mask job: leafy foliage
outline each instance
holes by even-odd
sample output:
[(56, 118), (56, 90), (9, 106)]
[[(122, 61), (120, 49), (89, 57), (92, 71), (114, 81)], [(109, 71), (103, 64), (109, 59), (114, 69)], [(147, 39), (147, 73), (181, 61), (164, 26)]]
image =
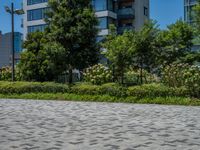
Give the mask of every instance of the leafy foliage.
[(10, 81), (11, 80), (12, 72), (11, 67), (2, 67), (0, 70), (0, 80), (6, 81)]
[(194, 32), (191, 26), (181, 20), (178, 20), (177, 22), (168, 26), (167, 30), (161, 31), (160, 34), (161, 34), (160, 37), (164, 38), (161, 40), (160, 57), (159, 59), (161, 64), (166, 65), (168, 65), (179, 60), (183, 57), (184, 57), (189, 53), (187, 52), (191, 52), (191, 47), (193, 46), (192, 39), (193, 41)]
[(155, 97), (153, 98), (158, 97), (172, 97), (170, 96), (186, 97), (188, 96), (188, 92), (187, 89), (183, 88), (184, 87), (178, 88), (172, 88), (165, 86), (161, 84), (143, 84), (145, 85), (137, 86), (129, 87), (128, 90), (128, 95), (131, 96), (135, 96), (141, 98), (147, 97), (150, 98)]
[(127, 32), (126, 32), (122, 35), (114, 36), (116, 35), (112, 33), (112, 34), (108, 36), (103, 46), (106, 50), (105, 54), (108, 59), (112, 64), (113, 69), (114, 67), (115, 72), (115, 76), (118, 80), (119, 82), (119, 79), (122, 85), (124, 81), (124, 74), (126, 70), (129, 66), (131, 63), (132, 56), (131, 43), (130, 38)]
[[(48, 18), (47, 22), (49, 25), (49, 37), (50, 41), (54, 47), (49, 49), (52, 51), (51, 53), (53, 56), (54, 63), (58, 66), (62, 66), (63, 71), (69, 70), (69, 83), (72, 83), (72, 69), (83, 69), (98, 62), (99, 54), (99, 49), (96, 43), (96, 38), (98, 31), (97, 27), (98, 21), (93, 10), (91, 6), (90, 0), (64, 0), (60, 1), (54, 0), (49, 0), (47, 5), (51, 8), (48, 14)], [(58, 48), (54, 49), (56, 45), (59, 45), (59, 50)]]
[[(125, 82), (127, 83), (139, 85), (140, 83), (140, 70), (138, 69), (129, 69), (125, 74)], [(159, 82), (159, 79), (156, 74), (152, 74), (147, 71), (143, 69), (143, 82), (144, 84), (153, 83)]]
[(186, 63), (192, 65), (198, 64), (197, 65), (200, 63), (200, 51), (198, 52), (199, 51), (195, 51), (188, 53), (185, 57), (181, 58), (181, 62)]
[(187, 64), (172, 64), (170, 65), (165, 67), (163, 71), (163, 82), (167, 85), (171, 87), (180, 87), (184, 86), (189, 90), (190, 94), (191, 95), (196, 97), (200, 97), (200, 68), (196, 66), (192, 66)]
[(80, 84), (70, 87), (67, 86), (67, 85), (55, 83), (48, 83), (42, 82), (44, 83), (32, 82), (6, 82), (1, 81), (0, 84), (0, 94), (13, 94), (34, 93), (70, 93), (80, 95), (107, 95), (116, 97), (121, 98), (131, 97), (140, 98), (146, 98), (167, 97), (185, 97), (189, 96), (188, 90), (187, 89), (183, 87), (179, 88), (168, 87), (161, 84), (146, 84), (139, 86), (125, 87), (118, 85), (120, 84), (113, 83), (109, 83), (101, 85), (84, 84)]
[(13, 94), (32, 93), (40, 93), (38, 92), (45, 93), (61, 93), (68, 92), (69, 90), (68, 86), (66, 85), (56, 83), (46, 82), (41, 83), (37, 82), (10, 82), (0, 81), (0, 93), (3, 94)]
[[(133, 65), (141, 69), (141, 72), (143, 69), (147, 69), (148, 71), (152, 71), (152, 69), (156, 67), (157, 61), (158, 51), (157, 47), (159, 40), (158, 42), (156, 36), (157, 38), (159, 31), (155, 21), (150, 21), (146, 23), (145, 24), (140, 31), (136, 32), (131, 32), (130, 36), (131, 44), (132, 42), (131, 48), (133, 52), (132, 51)], [(141, 84), (142, 82), (142, 71), (141, 73)]]
[(53, 64), (52, 64), (46, 49), (45, 50), (46, 43), (47, 45), (47, 40), (44, 36), (44, 33), (40, 32), (33, 32), (35, 33), (28, 34), (26, 41), (25, 40), (24, 45), (25, 51), (21, 53), (21, 58), (20, 62), (17, 67), (19, 71), (19, 75), (21, 79), (21, 80), (32, 81), (50, 81), (54, 79), (56, 72), (56, 71)]
[(191, 98), (179, 97), (160, 97), (150, 98), (146, 97), (144, 98), (128, 97), (124, 97), (122, 98), (113, 96), (105, 95), (89, 95), (85, 94), (83, 95), (79, 95), (71, 93), (27, 93), (23, 94), (11, 94), (13, 95), (7, 94), (0, 94), (0, 98), (8, 98), (25, 99), (29, 99), (34, 100), (32, 99), (39, 100), (37, 99), (46, 100), (55, 100), (78, 101), (87, 102), (85, 101), (94, 102), (102, 102), (129, 103), (149, 104), (153, 104), (172, 105), (176, 105), (195, 106), (200, 106), (200, 100)]
[(150, 21), (146, 23), (140, 31), (131, 31), (125, 32), (121, 35), (117, 35), (111, 32), (111, 35), (108, 36), (106, 41), (103, 45), (103, 47), (107, 49), (106, 55), (109, 60), (110, 61), (116, 76), (121, 78), (121, 82), (123, 85), (124, 79), (124, 74), (130, 66), (134, 67), (135, 68), (140, 69), (140, 80), (139, 80), (141, 84), (143, 83), (144, 75), (143, 70), (145, 69), (151, 72), (155, 71), (159, 64), (158, 61), (160, 54), (159, 56), (160, 41), (158, 37), (160, 32), (158, 28), (157, 27), (156, 22), (152, 21)]

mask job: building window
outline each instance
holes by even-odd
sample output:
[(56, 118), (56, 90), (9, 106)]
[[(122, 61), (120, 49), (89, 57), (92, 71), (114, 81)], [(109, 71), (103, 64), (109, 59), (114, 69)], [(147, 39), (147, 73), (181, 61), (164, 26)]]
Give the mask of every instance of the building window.
[(14, 34), (15, 38), (14, 43), (15, 47), (15, 51), (16, 53), (20, 53), (22, 50), (22, 34), (17, 32)]
[(28, 26), (28, 33), (30, 33), (34, 32), (39, 31), (43, 32), (47, 26), (47, 24), (44, 24), (42, 25)]
[(97, 11), (102, 11), (109, 10), (113, 11), (113, 1), (111, 0), (92, 0), (92, 5), (96, 12)]
[(106, 17), (102, 17), (98, 18), (99, 22), (99, 24), (98, 28), (100, 29), (104, 29), (108, 28), (108, 18)]
[(97, 36), (96, 41), (98, 43), (104, 40), (106, 38), (103, 36)]
[(46, 13), (48, 9), (49, 8), (39, 8), (41, 9), (28, 10), (27, 13), (27, 20), (29, 21), (36, 20), (40, 20), (46, 18)]
[(148, 8), (146, 7), (144, 7), (144, 15), (147, 16), (148, 16)]
[(100, 11), (107, 10), (107, 0), (100, 0), (102, 1), (98, 0), (92, 0), (92, 3), (93, 7), (96, 11)]
[(48, 0), (27, 0), (27, 5), (32, 5), (41, 3), (48, 2)]

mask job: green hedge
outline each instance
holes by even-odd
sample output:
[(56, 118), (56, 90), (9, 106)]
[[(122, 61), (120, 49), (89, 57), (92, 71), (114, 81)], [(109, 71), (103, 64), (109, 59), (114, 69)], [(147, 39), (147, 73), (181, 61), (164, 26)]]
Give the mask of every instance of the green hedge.
[(183, 87), (179, 88), (173, 88), (165, 86), (161, 84), (143, 84), (145, 85), (129, 87), (127, 91), (128, 91), (128, 96), (135, 96), (140, 98), (147, 97), (175, 97), (173, 96), (178, 97), (188, 97), (189, 95), (187, 89)]
[(0, 94), (13, 94), (34, 93), (71, 93), (79, 95), (107, 95), (116, 97), (120, 98), (129, 97), (146, 98), (147, 97), (151, 98), (160, 97), (188, 97), (189, 95), (187, 89), (183, 88), (172, 88), (165, 86), (161, 84), (149, 84), (138, 86), (127, 87), (123, 87), (115, 83), (111, 83), (105, 84), (101, 86), (93, 85), (85, 83), (78, 84), (73, 86), (69, 88), (66, 84), (51, 83), (51, 82), (47, 83), (29, 82), (2, 82), (4, 81), (0, 82)]
[(69, 90), (68, 86), (66, 85), (56, 83), (48, 82), (41, 83), (37, 82), (6, 82), (0, 81), (0, 93), (3, 94), (12, 94), (17, 93), (15, 94), (30, 93), (63, 93), (68, 92)]
[(150, 98), (157, 97), (188, 97), (189, 95), (189, 93), (187, 89), (183, 87), (179, 88), (173, 88), (165, 86), (161, 84), (146, 84), (139, 86), (123, 87), (117, 84), (113, 83), (109, 83), (101, 86), (87, 84), (83, 84), (75, 85), (75, 86), (71, 88), (71, 93), (83, 94), (94, 95), (107, 95), (119, 97), (128, 97), (128, 96), (141, 98), (152, 97)]
[(87, 84), (79, 84), (72, 87), (71, 88), (71, 93), (83, 94), (94, 95), (108, 95), (112, 96), (121, 97), (127, 96), (127, 89), (115, 83), (111, 83), (105, 84), (101, 86), (100, 86), (89, 84), (85, 83)]
[(54, 100), (77, 101), (82, 101), (97, 102), (101, 102), (128, 103), (147, 104), (157, 104), (172, 105), (176, 105), (195, 106), (200, 106), (200, 100), (191, 98), (177, 97), (165, 97), (147, 98), (140, 98), (130, 97), (120, 98), (112, 96), (106, 95), (82, 95), (66, 93), (26, 93), (24, 94), (0, 94), (0, 98), (6, 98), (11, 99), (9, 98), (19, 99), (23, 99), (42, 100)]

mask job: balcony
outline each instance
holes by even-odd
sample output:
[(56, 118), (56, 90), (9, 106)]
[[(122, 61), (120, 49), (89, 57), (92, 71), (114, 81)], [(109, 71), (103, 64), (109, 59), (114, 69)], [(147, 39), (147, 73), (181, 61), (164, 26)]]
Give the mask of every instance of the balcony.
[(118, 28), (118, 34), (121, 34), (126, 31), (130, 30), (134, 30), (136, 28), (133, 26), (121, 26), (119, 27)]
[(119, 9), (117, 13), (118, 14), (118, 18), (121, 19), (121, 18), (125, 19), (132, 18), (132, 20), (135, 16), (135, 13), (133, 8), (121, 8), (123, 9)]

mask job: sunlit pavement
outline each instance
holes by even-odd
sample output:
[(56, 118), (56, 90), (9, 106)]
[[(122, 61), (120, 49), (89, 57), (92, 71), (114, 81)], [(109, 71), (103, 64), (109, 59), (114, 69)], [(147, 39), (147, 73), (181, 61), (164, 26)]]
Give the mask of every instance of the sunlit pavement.
[(200, 107), (167, 106), (157, 105), (146, 105), (124, 104), (101, 103), (77, 102), (55, 101), (20, 100), (0, 100), (0, 150), (11, 150), (15, 149), (20, 150), (29, 150), (33, 149), (38, 150), (119, 150), (196, 150), (200, 150)]

